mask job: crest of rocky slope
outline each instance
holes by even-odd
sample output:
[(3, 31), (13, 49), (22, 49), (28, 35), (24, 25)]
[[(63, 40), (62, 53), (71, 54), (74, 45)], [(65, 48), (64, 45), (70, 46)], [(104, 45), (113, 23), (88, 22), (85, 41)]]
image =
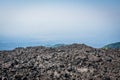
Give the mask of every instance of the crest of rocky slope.
[(97, 49), (87, 46), (83, 44), (73, 44), (71, 45), (61, 46), (53, 48), (49, 47), (40, 46), (34, 47), (21, 48), (17, 48), (13, 50), (9, 51), (0, 51), (0, 80), (120, 80), (120, 50), (118, 49)]
[(120, 42), (116, 42), (116, 43), (109, 44), (104, 46), (103, 48), (106, 49), (120, 49)]

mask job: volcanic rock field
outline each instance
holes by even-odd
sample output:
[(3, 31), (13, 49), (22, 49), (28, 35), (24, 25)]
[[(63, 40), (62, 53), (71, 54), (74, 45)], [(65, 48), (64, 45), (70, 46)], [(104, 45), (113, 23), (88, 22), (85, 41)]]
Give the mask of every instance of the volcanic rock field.
[(45, 46), (30, 47), (22, 48), (22, 47), (7, 51), (0, 51), (0, 80), (120, 80), (120, 49), (99, 49), (93, 48), (84, 44), (70, 44), (72, 45), (68, 45), (56, 47), (43, 47)]

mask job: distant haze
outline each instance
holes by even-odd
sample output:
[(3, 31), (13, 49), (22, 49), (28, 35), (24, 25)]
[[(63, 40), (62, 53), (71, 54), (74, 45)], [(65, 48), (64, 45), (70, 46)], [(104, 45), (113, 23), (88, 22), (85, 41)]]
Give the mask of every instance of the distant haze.
[(4, 1), (0, 1), (0, 41), (3, 42), (7, 41), (8, 39), (12, 39), (11, 41), (17, 40), (36, 41), (34, 40), (41, 41), (57, 41), (63, 43), (84, 43), (94, 47), (101, 47), (109, 43), (115, 42), (119, 42), (120, 40), (120, 0), (90, 0), (49, 0), (39, 0), (19, 0), (21, 1), (13, 0), (2, 0)]

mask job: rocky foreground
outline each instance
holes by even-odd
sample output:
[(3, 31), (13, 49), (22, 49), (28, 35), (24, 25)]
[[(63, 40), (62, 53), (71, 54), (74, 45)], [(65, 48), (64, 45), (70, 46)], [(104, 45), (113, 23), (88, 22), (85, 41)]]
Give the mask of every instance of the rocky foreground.
[(0, 51), (0, 80), (120, 80), (120, 51), (119, 49), (115, 50), (117, 49), (110, 50), (112, 49), (97, 49), (87, 46), (83, 44), (73, 44), (71, 45), (64, 46), (53, 48), (40, 46), (38, 47), (17, 48), (11, 51)]

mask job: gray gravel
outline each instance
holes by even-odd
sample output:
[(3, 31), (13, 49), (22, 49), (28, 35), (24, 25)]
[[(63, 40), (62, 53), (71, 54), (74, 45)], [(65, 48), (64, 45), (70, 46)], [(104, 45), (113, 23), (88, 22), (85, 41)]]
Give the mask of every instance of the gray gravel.
[(105, 50), (106, 49), (97, 49), (87, 46), (83, 44), (71, 44), (73, 45), (69, 45), (52, 48), (48, 47), (41, 46), (33, 47), (21, 48), (17, 48), (13, 50), (9, 51), (0, 51), (0, 80), (120, 80), (120, 50), (118, 49), (112, 49), (114, 50), (109, 49)]

